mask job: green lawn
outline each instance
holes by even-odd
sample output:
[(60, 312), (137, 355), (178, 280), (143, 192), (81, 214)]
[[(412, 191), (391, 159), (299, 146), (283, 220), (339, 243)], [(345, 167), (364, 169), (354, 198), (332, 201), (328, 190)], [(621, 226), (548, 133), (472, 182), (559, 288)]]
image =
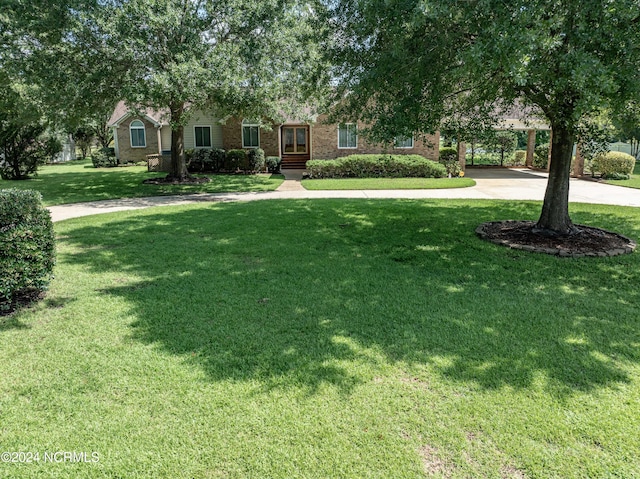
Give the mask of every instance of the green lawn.
[(41, 191), (46, 206), (69, 203), (119, 198), (140, 197), (193, 193), (205, 193), (259, 191), (268, 191), (275, 190), (285, 178), (280, 175), (209, 175), (212, 181), (206, 184), (189, 186), (167, 185), (143, 185), (142, 180), (166, 175), (166, 173), (148, 172), (146, 166), (139, 166), (95, 169), (89, 160), (80, 160), (62, 164), (45, 165), (39, 171), (37, 177), (23, 181), (12, 181), (0, 180), (0, 188), (9, 188), (32, 189)]
[(303, 187), (308, 190), (381, 190), (404, 189), (439, 189), (458, 188), (474, 186), (476, 182), (470, 178), (365, 178), (344, 178), (340, 179), (332, 179), (302, 180)]
[(636, 162), (633, 173), (630, 178), (631, 179), (625, 180), (607, 180), (606, 182), (611, 184), (633, 188), (640, 189), (640, 162)]
[[(486, 201), (319, 200), (202, 204), (87, 217), (58, 223), (59, 252), (55, 278), (44, 302), (0, 321), (0, 427), (3, 451), (40, 452), (40, 464), (0, 464), (0, 478), (404, 478), (431, 477), (533, 478), (640, 477), (640, 254), (572, 260), (506, 249), (478, 239), (473, 232), (479, 222), (502, 219), (536, 219), (540, 203)], [(572, 205), (572, 219), (640, 239), (640, 208)], [(44, 451), (98, 452), (98, 463), (43, 463)]]

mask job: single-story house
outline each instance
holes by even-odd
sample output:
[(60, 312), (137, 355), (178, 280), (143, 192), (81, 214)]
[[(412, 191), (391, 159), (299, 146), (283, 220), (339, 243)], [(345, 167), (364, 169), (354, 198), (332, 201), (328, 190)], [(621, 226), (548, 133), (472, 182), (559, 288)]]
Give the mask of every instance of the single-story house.
[[(398, 137), (394, 145), (381, 145), (368, 142), (357, 133), (359, 125), (351, 123), (339, 124), (327, 124), (325, 115), (318, 116), (309, 121), (288, 119), (283, 122), (266, 125), (255, 120), (236, 117), (220, 118), (211, 113), (197, 111), (192, 114), (188, 124), (184, 128), (184, 149), (212, 148), (235, 149), (262, 148), (267, 156), (281, 156), (283, 168), (303, 168), (308, 159), (332, 159), (352, 154), (374, 153), (419, 154), (431, 159), (438, 159), (439, 133), (422, 138)], [(114, 129), (115, 154), (120, 163), (145, 160), (151, 154), (171, 154), (171, 131), (168, 121), (168, 116), (165, 112), (146, 109), (136, 113), (129, 109), (123, 101), (116, 106), (108, 125)]]

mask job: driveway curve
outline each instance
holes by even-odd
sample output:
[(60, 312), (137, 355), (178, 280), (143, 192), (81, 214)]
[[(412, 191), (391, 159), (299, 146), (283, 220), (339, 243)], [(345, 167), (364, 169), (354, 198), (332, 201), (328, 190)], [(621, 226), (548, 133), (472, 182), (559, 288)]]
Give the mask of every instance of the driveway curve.
[[(286, 188), (270, 192), (248, 193), (212, 193), (108, 200), (53, 206), (48, 208), (54, 222), (79, 217), (97, 214), (154, 207), (221, 201), (249, 201), (275, 199), (316, 199), (327, 198), (394, 199), (489, 199), (516, 200), (543, 200), (548, 177), (546, 173), (523, 169), (479, 168), (469, 168), (466, 175), (476, 180), (476, 186), (467, 188), (434, 190), (370, 190), (310, 191), (299, 188)], [(575, 202), (640, 207), (640, 190), (611, 185), (593, 181), (577, 179), (570, 179), (570, 201)], [(295, 180), (286, 180), (289, 185)]]

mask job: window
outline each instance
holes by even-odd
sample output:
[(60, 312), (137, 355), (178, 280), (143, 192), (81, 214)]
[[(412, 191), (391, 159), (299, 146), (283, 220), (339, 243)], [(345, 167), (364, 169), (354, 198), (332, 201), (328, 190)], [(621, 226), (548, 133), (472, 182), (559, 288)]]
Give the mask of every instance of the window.
[(412, 136), (410, 137), (399, 135), (400, 136), (396, 136), (395, 141), (394, 147), (397, 148), (413, 148), (414, 146), (414, 141)]
[(211, 148), (212, 145), (211, 140), (211, 126), (195, 126), (195, 148)]
[(133, 120), (130, 125), (130, 130), (131, 148), (142, 148), (146, 147), (145, 127), (142, 121), (138, 120)]
[(282, 127), (282, 143), (283, 153), (302, 154), (307, 152), (307, 127)]
[(259, 138), (259, 124), (257, 121), (247, 120), (243, 120), (242, 125), (242, 148), (259, 148), (260, 143)]
[(338, 128), (338, 148), (357, 148), (357, 129), (355, 124), (351, 123), (345, 124), (340, 124)]

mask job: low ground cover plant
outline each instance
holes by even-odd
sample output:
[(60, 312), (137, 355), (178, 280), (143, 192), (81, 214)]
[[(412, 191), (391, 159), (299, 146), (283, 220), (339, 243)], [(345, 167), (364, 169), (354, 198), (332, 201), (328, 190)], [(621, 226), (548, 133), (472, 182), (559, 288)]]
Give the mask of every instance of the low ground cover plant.
[(312, 160), (307, 162), (306, 168), (311, 179), (338, 178), (396, 178), (409, 177), (442, 178), (448, 173), (443, 165), (418, 155), (389, 155), (359, 154), (331, 160)]

